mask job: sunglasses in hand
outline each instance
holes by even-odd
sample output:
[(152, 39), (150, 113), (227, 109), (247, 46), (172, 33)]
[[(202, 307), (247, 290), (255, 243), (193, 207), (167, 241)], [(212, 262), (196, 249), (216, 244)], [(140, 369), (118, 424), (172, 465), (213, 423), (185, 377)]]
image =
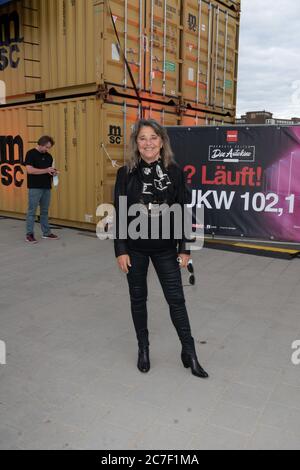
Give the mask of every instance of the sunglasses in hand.
[(194, 269), (192, 260), (190, 260), (187, 266), (187, 269), (190, 274), (189, 277), (189, 284), (193, 286), (195, 285), (195, 280)]
[[(190, 274), (189, 277), (189, 286), (194, 286), (196, 283), (195, 273), (194, 270), (193, 260), (191, 260), (188, 262), (187, 269)], [(181, 258), (178, 258), (178, 262), (180, 262), (179, 259)], [(187, 286), (182, 286), (185, 287), (189, 287)]]

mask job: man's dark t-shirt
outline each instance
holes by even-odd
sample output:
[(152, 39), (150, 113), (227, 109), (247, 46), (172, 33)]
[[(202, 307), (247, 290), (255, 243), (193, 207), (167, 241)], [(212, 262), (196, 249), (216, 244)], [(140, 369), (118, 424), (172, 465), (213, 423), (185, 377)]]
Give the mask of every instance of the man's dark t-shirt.
[[(37, 169), (45, 169), (53, 165), (53, 160), (52, 156), (48, 153), (43, 154), (36, 149), (31, 149), (33, 150), (28, 151), (26, 156), (25, 163), (26, 167), (28, 165), (33, 167)], [(35, 175), (27, 174), (27, 185), (29, 189), (51, 189), (52, 183), (52, 178), (50, 174)]]

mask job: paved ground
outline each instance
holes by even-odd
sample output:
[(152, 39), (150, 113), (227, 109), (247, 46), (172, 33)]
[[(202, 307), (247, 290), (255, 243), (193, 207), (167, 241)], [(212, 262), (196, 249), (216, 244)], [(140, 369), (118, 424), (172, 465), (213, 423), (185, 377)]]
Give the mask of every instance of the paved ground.
[(131, 324), (126, 279), (115, 267), (111, 241), (101, 242), (92, 236), (65, 229), (59, 231), (62, 238), (58, 242), (42, 241), (36, 246), (25, 245), (23, 238), (24, 223), (18, 221), (0, 220), (0, 338), (7, 345), (7, 365), (0, 365), (0, 449), (281, 449), (300, 448), (300, 366), (291, 365), (292, 342), (300, 338), (300, 260), (285, 261), (206, 249), (194, 256), (198, 286), (186, 288), (187, 302), (200, 360), (212, 377), (206, 381), (194, 377), (180, 363), (180, 346), (169, 318), (167, 307), (152, 268), (149, 276), (150, 292), (149, 303), (152, 369), (148, 375), (140, 374), (136, 368), (136, 342)]

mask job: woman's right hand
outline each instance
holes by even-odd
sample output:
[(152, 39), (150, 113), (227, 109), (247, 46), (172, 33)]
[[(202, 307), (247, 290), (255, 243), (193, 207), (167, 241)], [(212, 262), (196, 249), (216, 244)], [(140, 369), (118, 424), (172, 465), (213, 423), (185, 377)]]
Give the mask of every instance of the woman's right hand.
[(117, 260), (119, 267), (123, 273), (128, 274), (129, 270), (129, 267), (131, 267), (131, 263), (129, 255), (122, 255), (118, 257)]

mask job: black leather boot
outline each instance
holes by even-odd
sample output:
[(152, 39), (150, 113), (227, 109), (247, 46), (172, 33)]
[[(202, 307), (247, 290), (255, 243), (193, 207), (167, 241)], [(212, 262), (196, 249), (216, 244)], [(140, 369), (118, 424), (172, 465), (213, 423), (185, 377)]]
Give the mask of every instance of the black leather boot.
[(149, 348), (150, 347), (141, 347), (143, 348), (139, 348), (138, 357), (138, 361), (137, 366), (139, 370), (143, 373), (145, 373), (149, 372), (150, 368)]
[(188, 351), (182, 350), (181, 358), (184, 366), (186, 368), (191, 368), (192, 374), (198, 377), (203, 378), (208, 378), (209, 376), (206, 371), (202, 368), (198, 361), (197, 356), (195, 351)]

